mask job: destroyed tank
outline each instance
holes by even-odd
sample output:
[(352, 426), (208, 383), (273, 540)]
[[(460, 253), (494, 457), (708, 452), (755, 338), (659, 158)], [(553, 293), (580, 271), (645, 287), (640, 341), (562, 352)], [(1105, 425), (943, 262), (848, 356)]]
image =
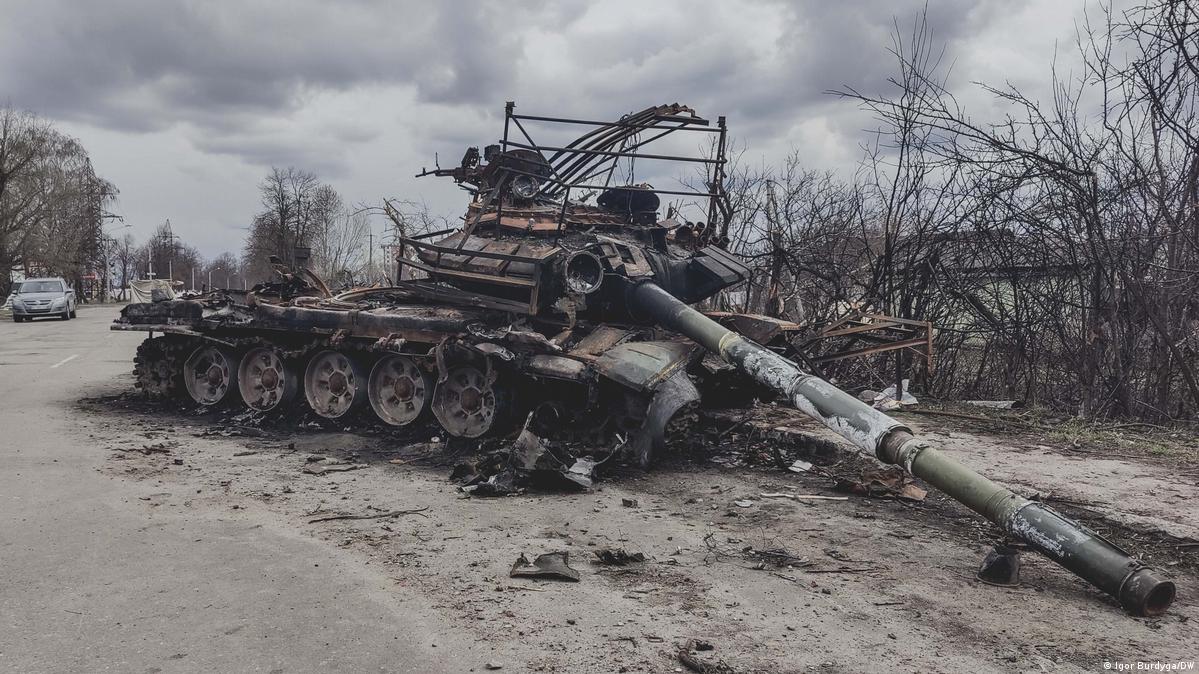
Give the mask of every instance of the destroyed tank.
[[(899, 466), (993, 521), (1009, 536), (1024, 542), (1113, 596), (1134, 615), (1163, 613), (1174, 599), (1174, 583), (1086, 528), (975, 473), (915, 437), (908, 427), (803, 369), (788, 337), (795, 325), (768, 317), (699, 310), (694, 307), (748, 280), (744, 263), (726, 250), (732, 210), (724, 190), (726, 130), (724, 117), (713, 123), (680, 104), (656, 106), (606, 122), (518, 114), (508, 102), (500, 143), (467, 150), (459, 165), (420, 173), (451, 178), (472, 195), (461, 227), (431, 232), (406, 232), (400, 217), (394, 283), (334, 293), (309, 270), (276, 265), (278, 279), (245, 292), (223, 290), (194, 299), (169, 299), (126, 306), (112, 329), (151, 332), (134, 359), (137, 386), (152, 396), (185, 394), (201, 405), (241, 404), (265, 414), (305, 404), (319, 416), (351, 422), (367, 410), (387, 425), (404, 426), (431, 419), (452, 437), (475, 438), (508, 433), (529, 422), (543, 434), (615, 441), (627, 457), (646, 467), (705, 395), (726, 398), (736, 377), (754, 384), (759, 392), (782, 398), (882, 462)], [(696, 168), (693, 189), (686, 180), (668, 190), (649, 183), (676, 179), (679, 165)], [(547, 128), (558, 144), (537, 144), (529, 131)], [(707, 147), (702, 155), (646, 149), (651, 147)], [(570, 126), (584, 129), (577, 137), (561, 133)]]

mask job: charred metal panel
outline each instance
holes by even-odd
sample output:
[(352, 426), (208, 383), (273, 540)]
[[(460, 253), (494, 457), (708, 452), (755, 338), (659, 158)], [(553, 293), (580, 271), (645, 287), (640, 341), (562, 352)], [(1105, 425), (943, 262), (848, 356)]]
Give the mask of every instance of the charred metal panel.
[(658, 383), (684, 368), (697, 351), (695, 343), (676, 341), (646, 341), (620, 344), (604, 352), (596, 361), (596, 368), (603, 376), (636, 390), (644, 391), (653, 389)]
[(122, 322), (132, 324), (196, 325), (201, 320), (203, 311), (203, 304), (197, 301), (185, 300), (168, 300), (159, 302), (145, 303), (133, 303), (126, 306), (121, 310)]
[(525, 366), (530, 373), (541, 376), (572, 381), (586, 381), (588, 374), (588, 368), (584, 363), (567, 357), (547, 355), (535, 355), (527, 359)]
[(490, 316), (485, 312), (446, 307), (412, 306), (398, 306), (368, 311), (340, 311), (302, 307), (286, 307), (259, 303), (256, 308), (254, 327), (258, 328), (324, 334), (331, 334), (343, 329), (348, 337), (383, 338), (396, 335), (411, 341), (435, 341), (445, 335), (465, 332), (473, 324), (485, 322)]
[(663, 449), (667, 442), (667, 430), (671, 420), (684, 409), (696, 405), (700, 399), (700, 393), (684, 370), (678, 369), (671, 375), (660, 381), (655, 388), (641, 428), (630, 437), (629, 445), (626, 450), (638, 463), (643, 469), (649, 467), (655, 452)]
[(594, 358), (621, 342), (632, 336), (632, 331), (611, 326), (599, 326), (581, 340), (567, 352), (573, 356), (583, 358)]

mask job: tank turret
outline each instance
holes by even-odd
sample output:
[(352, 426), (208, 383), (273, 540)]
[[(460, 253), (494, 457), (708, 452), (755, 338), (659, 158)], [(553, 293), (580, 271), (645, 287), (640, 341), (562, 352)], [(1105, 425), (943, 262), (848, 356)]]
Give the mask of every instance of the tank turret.
[[(747, 271), (739, 260), (725, 252), (730, 211), (723, 185), (725, 124), (723, 117), (714, 125), (682, 104), (654, 106), (609, 123), (518, 115), (510, 102), (506, 108), (503, 141), (480, 152), (470, 147), (458, 167), (419, 173), (451, 177), (473, 195), (461, 228), (438, 240), (401, 236), (400, 277), (406, 267), (458, 289), (508, 301), (503, 307), (534, 315), (569, 315), (574, 320), (624, 321), (652, 325), (650, 318), (630, 312), (626, 291), (630, 283), (650, 279), (686, 303), (699, 302), (745, 280)], [(705, 167), (704, 191), (682, 188), (659, 191), (647, 182), (637, 182), (632, 169), (655, 163), (688, 163)], [(643, 151), (644, 147), (669, 135), (696, 132), (713, 135), (712, 156), (668, 155)], [(534, 124), (586, 125), (594, 128), (564, 146), (536, 145), (527, 129)], [(700, 200), (703, 204), (692, 210), (706, 216), (708, 223), (687, 221), (674, 206), (661, 218), (662, 196)], [(510, 139), (519, 130), (522, 142)]]

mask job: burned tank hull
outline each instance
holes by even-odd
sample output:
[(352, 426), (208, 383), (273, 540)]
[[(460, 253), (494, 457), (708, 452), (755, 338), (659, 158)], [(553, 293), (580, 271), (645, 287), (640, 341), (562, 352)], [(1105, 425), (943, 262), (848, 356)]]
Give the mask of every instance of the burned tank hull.
[[(452, 436), (474, 438), (504, 433), (533, 413), (535, 421), (563, 433), (622, 438), (625, 451), (645, 466), (664, 443), (669, 421), (700, 401), (695, 382), (703, 352), (694, 342), (660, 327), (652, 317), (632, 311), (624, 291), (629, 282), (652, 279), (688, 303), (703, 300), (746, 280), (746, 267), (723, 249), (728, 227), (714, 224), (728, 210), (723, 188), (724, 122), (710, 123), (682, 104), (656, 106), (593, 129), (566, 146), (553, 148), (508, 139), (481, 154), (472, 147), (458, 168), (427, 173), (452, 177), (473, 194), (461, 228), (420, 235), (401, 231), (393, 285), (335, 295), (309, 271), (276, 267), (279, 278), (245, 293), (214, 292), (197, 299), (129, 305), (112, 328), (164, 333), (143, 346), (136, 360), (139, 387), (154, 394), (184, 393), (204, 405), (238, 403), (266, 412), (303, 402), (319, 415), (338, 420), (368, 409), (387, 424), (404, 425), (430, 418)], [(619, 161), (698, 162), (714, 177), (703, 190), (658, 191), (645, 184), (607, 186)], [(656, 137), (695, 131), (715, 137), (714, 153), (695, 157), (645, 154), (637, 135), (651, 133)], [(708, 225), (690, 222), (671, 213), (659, 219), (660, 194), (688, 195), (707, 204)], [(530, 123), (507, 107), (506, 126)]]
[(285, 411), (301, 404), (330, 419), (351, 419), (357, 411), (397, 427), (430, 420), (452, 436), (470, 438), (506, 433), (533, 412), (539, 424), (553, 425), (563, 433), (604, 439), (618, 433), (629, 437), (628, 452), (646, 466), (664, 442), (667, 423), (681, 410), (699, 401), (699, 392), (687, 374), (695, 372), (702, 350), (695, 343), (663, 330), (628, 324), (575, 324), (571, 330), (556, 321), (542, 321), (485, 308), (431, 303), (400, 286), (360, 293), (352, 305), (336, 298), (244, 305), (219, 296), (200, 300), (172, 300), (128, 307), (112, 329), (162, 333), (144, 342), (136, 360), (136, 385), (151, 395), (185, 395), (202, 405), (243, 405), (262, 412)]
[[(901, 466), (997, 524), (1006, 535), (1021, 540), (1113, 596), (1134, 615), (1163, 613), (1174, 599), (1174, 583), (1084, 527), (969, 470), (913, 436), (908, 428), (798, 366), (785, 341), (768, 349), (753, 339), (781, 331), (784, 321), (719, 312), (707, 314), (692, 307), (746, 281), (747, 269), (725, 249), (732, 210), (724, 191), (724, 118), (713, 125), (681, 104), (651, 107), (609, 123), (518, 115), (509, 102), (501, 144), (467, 150), (459, 166), (420, 174), (451, 177), (473, 195), (460, 228), (423, 234), (408, 233), (397, 218), (399, 250), (393, 284), (334, 294), (310, 272), (276, 267), (279, 279), (245, 293), (215, 292), (194, 300), (168, 300), (127, 306), (112, 329), (163, 333), (144, 342), (135, 360), (138, 386), (152, 394), (185, 395), (203, 405), (241, 404), (265, 413), (305, 406), (323, 417), (349, 421), (366, 412), (395, 427), (431, 420), (453, 437), (474, 438), (510, 432), (527, 419), (553, 434), (618, 441), (628, 457), (647, 467), (686, 411), (700, 403), (700, 389), (718, 360), (765, 393), (784, 399), (881, 461)], [(633, 179), (633, 169), (655, 161), (703, 166), (703, 189), (658, 189)], [(694, 157), (646, 152), (645, 146), (671, 134), (711, 133), (710, 154)], [(536, 122), (588, 126), (577, 139), (563, 146), (537, 145), (526, 127)], [(688, 221), (681, 205), (660, 217), (661, 196), (698, 200), (702, 221)]]

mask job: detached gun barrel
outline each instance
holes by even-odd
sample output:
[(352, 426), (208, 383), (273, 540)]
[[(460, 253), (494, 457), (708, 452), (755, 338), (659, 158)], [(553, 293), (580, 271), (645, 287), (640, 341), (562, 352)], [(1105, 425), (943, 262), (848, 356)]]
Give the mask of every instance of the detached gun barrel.
[(633, 307), (653, 317), (664, 327), (685, 335), (792, 402), (800, 410), (883, 462), (900, 466), (998, 525), (1003, 531), (1019, 539), (1118, 600), (1127, 611), (1138, 616), (1162, 615), (1173, 602), (1176, 591), (1174, 583), (1097, 534), (1046, 506), (1020, 496), (973, 471), (914, 436), (909, 428), (816, 376), (806, 373), (795, 363), (713, 321), (648, 280), (629, 289)]

